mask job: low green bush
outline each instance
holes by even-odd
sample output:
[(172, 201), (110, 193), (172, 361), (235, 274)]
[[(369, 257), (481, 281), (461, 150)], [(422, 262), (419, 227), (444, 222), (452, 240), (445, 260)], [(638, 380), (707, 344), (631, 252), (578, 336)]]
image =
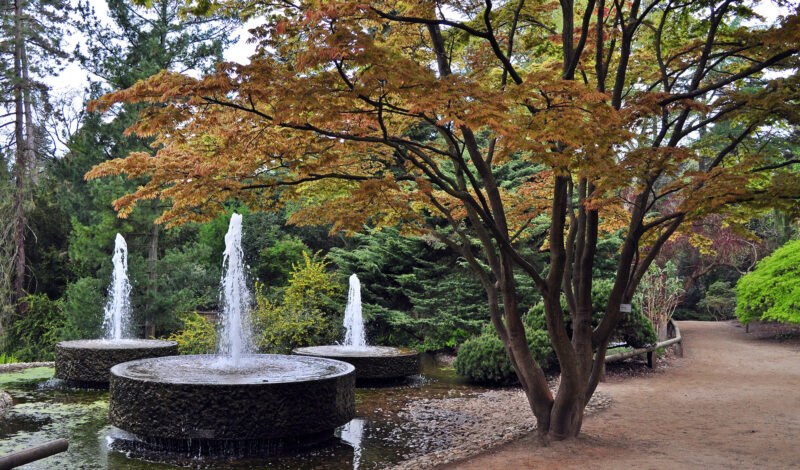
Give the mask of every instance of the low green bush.
[(652, 345), (658, 342), (657, 334), (650, 320), (635, 308), (632, 312), (624, 314), (614, 333), (614, 339), (624, 342), (635, 348), (639, 348)]
[[(500, 385), (515, 383), (517, 378), (500, 338), (492, 331), (487, 330), (480, 335), (465, 342), (459, 348), (454, 366), (457, 373), (468, 378), (473, 381), (481, 383)], [(526, 328), (526, 338), (533, 357), (542, 368), (548, 368), (555, 363), (555, 356), (546, 331)]]
[(20, 362), (14, 354), (12, 354), (0, 353), (0, 364), (11, 364), (15, 363)]

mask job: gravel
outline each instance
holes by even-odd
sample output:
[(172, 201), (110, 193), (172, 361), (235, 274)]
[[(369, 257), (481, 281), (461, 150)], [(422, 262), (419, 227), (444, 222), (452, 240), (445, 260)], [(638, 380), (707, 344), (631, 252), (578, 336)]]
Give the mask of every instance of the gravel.
[[(536, 422), (524, 393), (520, 388), (487, 391), (468, 396), (434, 399), (422, 399), (409, 403), (398, 414), (408, 422), (403, 431), (411, 432), (418, 438), (414, 440), (415, 451), (403, 462), (390, 468), (394, 470), (409, 470), (424, 469), (472, 456), (503, 443), (517, 439), (529, 433), (536, 428)], [(611, 405), (610, 397), (596, 392), (586, 409), (588, 415)]]

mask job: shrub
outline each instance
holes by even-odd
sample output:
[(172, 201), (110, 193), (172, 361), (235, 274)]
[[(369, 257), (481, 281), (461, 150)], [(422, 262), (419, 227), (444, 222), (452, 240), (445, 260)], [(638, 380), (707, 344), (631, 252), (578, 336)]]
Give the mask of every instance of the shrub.
[(658, 338), (652, 322), (644, 315), (635, 308), (632, 312), (624, 314), (614, 333), (614, 338), (625, 343), (634, 348), (639, 348), (652, 345), (658, 343)]
[(795, 240), (787, 243), (770, 255), (759, 262), (755, 270), (739, 279), (736, 288), (736, 296), (737, 300), (736, 315), (741, 322), (746, 324), (753, 320), (771, 320), (783, 322), (800, 323), (800, 240)]
[(178, 343), (178, 349), (180, 354), (209, 354), (217, 351), (219, 338), (214, 324), (196, 312), (192, 312), (182, 316), (183, 329), (177, 333), (173, 333), (167, 339)]
[(287, 282), (291, 275), (291, 269), (293, 265), (303, 263), (303, 253), (308, 253), (308, 248), (299, 238), (288, 236), (276, 241), (273, 245), (262, 249), (258, 252), (258, 259), (254, 268), (259, 279), (268, 286), (282, 286)]
[[(457, 373), (476, 382), (500, 385), (515, 383), (517, 378), (500, 338), (491, 331), (486, 331), (480, 335), (467, 341), (459, 348), (454, 366)], [(555, 357), (546, 331), (526, 328), (526, 338), (534, 358), (541, 367), (547, 369), (554, 361)]]
[[(612, 337), (612, 342), (616, 341), (625, 342), (634, 347), (641, 347), (657, 342), (657, 336), (651, 321), (639, 311), (638, 305), (633, 304), (633, 312), (624, 314), (618, 325)], [(593, 306), (592, 323), (593, 328), (597, 326), (604, 314), (609, 295), (613, 285), (613, 281), (609, 279), (598, 279), (593, 282), (592, 289), (592, 302)], [(544, 312), (544, 304), (540, 302), (532, 306), (524, 316), (523, 320), (526, 326), (533, 330), (546, 330), (546, 324)], [(564, 318), (565, 324), (571, 335), (571, 328), (572, 318), (568, 313), (566, 301), (563, 294), (561, 300), (562, 308), (565, 313)]]
[(667, 262), (662, 268), (655, 263), (651, 265), (643, 277), (634, 296), (634, 302), (655, 327), (657, 331), (666, 333), (666, 326), (674, 314), (675, 310), (685, 293), (681, 280), (678, 276), (676, 266), (671, 262)]
[(341, 286), (335, 282), (336, 275), (327, 271), (328, 262), (316, 254), (310, 257), (307, 252), (303, 252), (303, 263), (293, 264), (290, 281), (278, 301), (270, 300), (264, 291), (264, 286), (260, 283), (256, 285), (256, 306), (253, 313), (257, 334), (257, 346), (262, 352), (275, 353), (287, 353), (297, 347), (330, 343), (337, 339), (341, 330), (335, 298), (341, 291)]
[(20, 362), (14, 354), (12, 354), (0, 353), (0, 364), (12, 364)]
[(732, 288), (728, 282), (722, 281), (717, 281), (710, 286), (705, 296), (697, 305), (716, 320), (721, 320), (731, 318), (736, 308), (736, 291)]
[(5, 348), (9, 354), (24, 362), (53, 360), (55, 353), (55, 345), (59, 340), (57, 333), (64, 325), (64, 316), (61, 300), (50, 300), (46, 294), (27, 295), (22, 301), (26, 306), (25, 313), (11, 322), (10, 326), (5, 333)]

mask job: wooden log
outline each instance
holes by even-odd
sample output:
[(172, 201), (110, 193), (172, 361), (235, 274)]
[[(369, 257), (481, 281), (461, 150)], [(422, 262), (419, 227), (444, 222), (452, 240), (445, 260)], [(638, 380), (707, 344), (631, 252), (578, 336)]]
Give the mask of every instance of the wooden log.
[(611, 355), (605, 357), (605, 362), (608, 363), (626, 359), (629, 358), (647, 353), (651, 348), (639, 348), (625, 351)]
[[(680, 349), (676, 352), (681, 356), (683, 355), (682, 346), (681, 344), (682, 340), (678, 326), (671, 321), (675, 331), (676, 337), (656, 344), (645, 348), (638, 348), (606, 356), (605, 361), (606, 363), (613, 362), (644, 354), (649, 354), (658, 349), (664, 348), (675, 345)], [(652, 367), (652, 358), (648, 357), (648, 365)]]
[(57, 439), (20, 451), (16, 452), (0, 457), (0, 470), (5, 470), (15, 468), (59, 453), (64, 452), (68, 449), (68, 441), (65, 439)]

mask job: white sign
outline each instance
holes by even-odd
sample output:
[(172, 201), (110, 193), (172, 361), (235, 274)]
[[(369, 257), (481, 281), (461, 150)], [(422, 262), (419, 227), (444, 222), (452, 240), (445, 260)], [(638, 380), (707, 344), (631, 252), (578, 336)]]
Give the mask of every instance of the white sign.
[(626, 313), (630, 313), (632, 310), (632, 305), (630, 304), (621, 304), (620, 307), (620, 312)]

